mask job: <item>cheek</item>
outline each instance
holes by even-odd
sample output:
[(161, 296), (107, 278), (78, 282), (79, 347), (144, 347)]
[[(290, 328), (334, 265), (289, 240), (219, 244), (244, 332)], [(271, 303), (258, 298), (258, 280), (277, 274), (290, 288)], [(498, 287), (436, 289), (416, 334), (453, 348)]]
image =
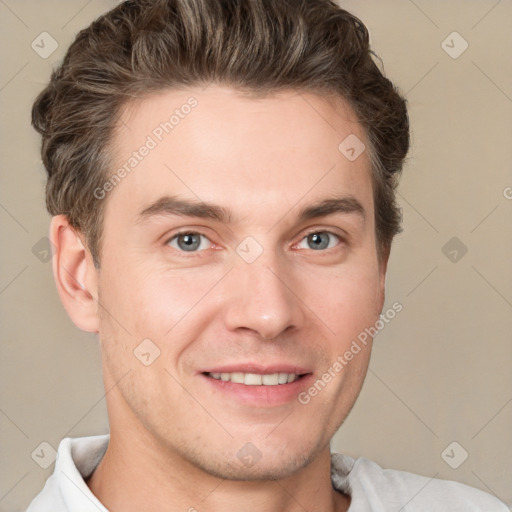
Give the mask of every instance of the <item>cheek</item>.
[[(176, 343), (176, 338), (186, 343), (185, 328), (191, 340), (210, 318), (212, 299), (215, 295), (215, 286), (223, 277), (222, 269), (213, 267), (200, 269), (173, 269), (160, 265), (134, 264), (125, 267), (123, 272), (110, 271), (110, 275), (116, 276), (108, 283), (102, 283), (104, 292), (104, 305), (118, 322), (124, 326), (134, 340), (152, 339), (162, 350), (170, 345), (170, 339), (175, 352), (179, 348)], [(126, 332), (122, 332), (121, 336), (126, 336)]]
[(315, 312), (326, 328), (327, 335), (341, 343), (348, 343), (367, 327), (374, 324), (380, 315), (380, 283), (378, 269), (368, 271), (368, 267), (362, 268), (347, 267), (334, 274), (331, 272), (324, 275), (319, 274), (305, 284), (303, 294), (305, 305)]

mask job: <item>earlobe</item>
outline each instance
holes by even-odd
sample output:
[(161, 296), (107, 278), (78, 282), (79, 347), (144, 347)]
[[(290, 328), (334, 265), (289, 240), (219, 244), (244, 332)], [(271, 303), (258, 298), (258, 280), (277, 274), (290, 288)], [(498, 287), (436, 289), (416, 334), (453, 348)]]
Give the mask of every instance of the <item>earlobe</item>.
[(71, 319), (77, 327), (85, 331), (97, 333), (99, 328), (97, 293), (97, 270), (94, 265), (92, 256), (78, 232), (71, 227), (66, 216), (58, 215), (52, 218), (50, 229), (50, 239), (56, 249), (53, 258), (53, 273), (59, 295), (65, 309)]

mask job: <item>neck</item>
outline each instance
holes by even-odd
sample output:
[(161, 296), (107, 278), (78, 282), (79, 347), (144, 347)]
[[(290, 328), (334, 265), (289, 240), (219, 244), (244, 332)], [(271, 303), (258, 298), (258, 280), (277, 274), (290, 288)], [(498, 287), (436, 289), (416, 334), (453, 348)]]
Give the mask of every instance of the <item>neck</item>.
[(332, 489), (330, 477), (330, 456), (329, 447), (325, 448), (311, 464), (286, 479), (271, 481), (236, 481), (224, 480), (208, 474), (177, 455), (162, 451), (155, 441), (147, 438), (138, 441), (111, 428), (111, 439), (105, 455), (93, 474), (86, 482), (93, 493), (111, 512), (132, 512), (143, 510), (166, 510), (172, 512), (197, 511), (245, 510), (249, 502), (251, 510), (255, 512), (342, 511), (347, 511), (351, 498)]

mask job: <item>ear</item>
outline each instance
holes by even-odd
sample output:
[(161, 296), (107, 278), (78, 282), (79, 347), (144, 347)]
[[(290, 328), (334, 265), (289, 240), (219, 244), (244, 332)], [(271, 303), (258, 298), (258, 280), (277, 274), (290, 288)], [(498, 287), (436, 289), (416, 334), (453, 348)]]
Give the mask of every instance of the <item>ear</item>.
[(56, 249), (53, 258), (53, 274), (61, 301), (67, 313), (76, 326), (85, 331), (97, 333), (99, 324), (98, 317), (98, 304), (97, 297), (98, 271), (95, 267), (92, 256), (85, 243), (83, 235), (71, 227), (66, 216), (58, 215), (52, 218), (50, 229), (50, 239)]

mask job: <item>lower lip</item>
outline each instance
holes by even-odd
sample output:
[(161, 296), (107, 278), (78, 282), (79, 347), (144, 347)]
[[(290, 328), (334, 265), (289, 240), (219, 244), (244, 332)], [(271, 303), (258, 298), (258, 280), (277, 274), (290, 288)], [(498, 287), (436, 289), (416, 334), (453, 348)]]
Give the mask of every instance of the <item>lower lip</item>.
[(283, 405), (292, 401), (297, 400), (297, 396), (308, 387), (312, 378), (312, 374), (307, 374), (295, 381), (290, 383), (271, 386), (261, 385), (248, 385), (215, 379), (206, 375), (202, 374), (200, 376), (204, 379), (219, 392), (223, 393), (231, 398), (248, 405), (261, 407), (268, 406), (276, 406)]

